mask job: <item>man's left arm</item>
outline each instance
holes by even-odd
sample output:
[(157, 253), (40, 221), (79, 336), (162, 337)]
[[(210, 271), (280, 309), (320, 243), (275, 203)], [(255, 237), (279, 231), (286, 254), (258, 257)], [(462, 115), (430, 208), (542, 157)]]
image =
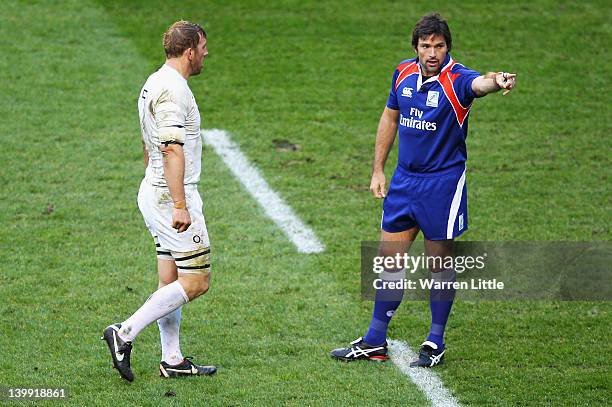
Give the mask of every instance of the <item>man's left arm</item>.
[(504, 89), (503, 95), (508, 94), (516, 85), (516, 74), (504, 72), (489, 72), (486, 74), (475, 78), (472, 82), (471, 86), (472, 90), (476, 96), (481, 97), (494, 92)]
[(148, 151), (144, 139), (141, 139), (142, 144), (143, 148), (143, 154), (145, 169), (148, 167), (149, 157)]

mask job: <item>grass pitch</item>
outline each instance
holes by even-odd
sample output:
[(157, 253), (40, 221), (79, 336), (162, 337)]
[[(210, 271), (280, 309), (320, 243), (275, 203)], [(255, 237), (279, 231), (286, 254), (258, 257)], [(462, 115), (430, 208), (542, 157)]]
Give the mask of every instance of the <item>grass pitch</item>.
[[(1, 225), (0, 320), (0, 387), (67, 387), (73, 405), (305, 405), (427, 405), (427, 399), (391, 364), (338, 364), (328, 358), (327, 351), (365, 333), (372, 305), (359, 299), (359, 243), (377, 238), (380, 206), (367, 192), (375, 131), (396, 62), (412, 55), (408, 41), (413, 24), (423, 14), (435, 8), (448, 18), (454, 37), (454, 58), (479, 71), (502, 69), (519, 73), (519, 87), (509, 96), (492, 95), (477, 101), (471, 113), (469, 141), (470, 230), (465, 240), (610, 240), (610, 98), (609, 13), (605, 1), (581, 3), (538, 1), (514, 5), (476, 1), (431, 6), (362, 2), (212, 2), (28, 1), (3, 1), (0, 34), (3, 90), (0, 94)], [(221, 368), (216, 377), (162, 382), (156, 375), (159, 352), (157, 327), (151, 326), (136, 340), (133, 360), (136, 382), (130, 385), (120, 381), (98, 336), (107, 324), (122, 320), (140, 305), (156, 286), (154, 250), (134, 200), (143, 171), (136, 106), (137, 94), (146, 77), (162, 63), (161, 32), (178, 17), (202, 22), (208, 31), (210, 55), (202, 75), (189, 81), (202, 112), (203, 127), (227, 129), (271, 184), (315, 231), (328, 249), (321, 255), (300, 255), (208, 148), (204, 153), (201, 189), (214, 252), (213, 287), (206, 296), (184, 308), (182, 351)], [(609, 335), (611, 324), (609, 303), (556, 302), (469, 303), (457, 301), (447, 329), (448, 360), (437, 372), (463, 405), (602, 405), (610, 398)], [(392, 324), (389, 336), (417, 345), (429, 329), (427, 303), (403, 303)], [(278, 151), (280, 139), (299, 145), (298, 151)], [(386, 167), (391, 174), (395, 155)]]

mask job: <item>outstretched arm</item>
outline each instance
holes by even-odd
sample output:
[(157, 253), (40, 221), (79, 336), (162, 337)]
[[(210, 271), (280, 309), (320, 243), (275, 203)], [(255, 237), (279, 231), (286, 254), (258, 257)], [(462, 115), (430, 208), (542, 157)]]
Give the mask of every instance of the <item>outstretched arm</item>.
[(396, 135), (398, 125), (399, 111), (385, 107), (380, 120), (376, 136), (375, 151), (370, 189), (375, 198), (384, 198), (386, 194), (386, 181), (384, 173), (384, 167), (390, 150), (394, 142)]
[(472, 82), (472, 91), (478, 96), (484, 96), (490, 93), (496, 92), (504, 88), (503, 96), (507, 94), (516, 86), (516, 74), (501, 72), (489, 72), (486, 74), (475, 78)]

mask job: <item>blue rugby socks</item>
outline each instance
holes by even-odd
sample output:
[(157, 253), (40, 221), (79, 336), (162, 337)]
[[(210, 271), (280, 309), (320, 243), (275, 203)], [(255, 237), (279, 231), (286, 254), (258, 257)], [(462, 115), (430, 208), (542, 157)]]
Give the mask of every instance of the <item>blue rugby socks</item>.
[[(431, 321), (430, 332), (426, 340), (435, 343), (441, 351), (444, 347), (444, 333), (446, 324), (449, 317), (455, 296), (456, 290), (448, 285), (456, 280), (456, 274), (454, 270), (450, 269), (437, 273), (432, 273), (432, 278), (434, 281), (434, 286), (430, 291), (430, 299)], [(437, 283), (441, 283), (444, 287), (435, 288)]]
[[(377, 289), (372, 319), (369, 328), (363, 340), (370, 345), (382, 345), (386, 340), (388, 326), (393, 315), (401, 303), (403, 296), (403, 289), (386, 289)], [(401, 281), (405, 276), (405, 269), (397, 272), (390, 272), (386, 271), (382, 273), (381, 277), (383, 282)]]

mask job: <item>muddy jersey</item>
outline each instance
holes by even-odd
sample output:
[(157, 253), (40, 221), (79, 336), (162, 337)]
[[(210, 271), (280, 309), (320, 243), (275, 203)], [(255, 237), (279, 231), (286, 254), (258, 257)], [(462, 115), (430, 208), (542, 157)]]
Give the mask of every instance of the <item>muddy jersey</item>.
[(142, 137), (149, 155), (149, 161), (146, 169), (145, 180), (152, 185), (162, 187), (167, 187), (163, 167), (163, 157), (159, 147), (163, 144), (176, 143), (183, 145), (185, 160), (184, 185), (197, 185), (200, 179), (201, 165), (202, 143), (200, 135), (200, 116), (197, 104), (185, 78), (173, 68), (164, 64), (159, 70), (149, 76), (141, 91), (138, 101), (138, 108), (140, 119)]

